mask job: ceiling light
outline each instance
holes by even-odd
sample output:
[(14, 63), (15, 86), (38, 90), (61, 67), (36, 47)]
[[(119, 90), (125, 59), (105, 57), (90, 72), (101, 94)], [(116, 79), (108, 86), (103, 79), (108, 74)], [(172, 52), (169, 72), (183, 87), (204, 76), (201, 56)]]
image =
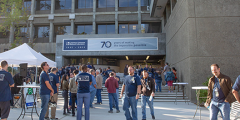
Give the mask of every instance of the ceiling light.
[(128, 56), (126, 56), (126, 60), (129, 60)]
[(148, 60), (150, 56), (148, 56), (147, 55), (146, 60)]
[(123, 25), (122, 28), (125, 28), (125, 25)]

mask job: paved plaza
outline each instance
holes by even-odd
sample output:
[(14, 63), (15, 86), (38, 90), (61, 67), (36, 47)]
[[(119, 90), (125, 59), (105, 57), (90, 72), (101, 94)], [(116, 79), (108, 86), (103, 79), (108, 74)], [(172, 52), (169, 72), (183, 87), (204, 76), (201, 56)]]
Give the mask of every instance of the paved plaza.
[[(184, 103), (178, 103), (177, 105), (172, 102), (155, 102), (154, 104), (155, 114), (156, 120), (193, 120), (193, 116), (195, 112), (196, 108), (196, 105), (192, 103), (188, 104), (183, 102)], [(125, 120), (125, 119), (124, 113), (122, 109), (122, 105), (120, 102), (120, 113), (116, 113), (114, 109), (114, 113), (108, 113), (109, 108), (108, 101), (103, 101), (103, 105), (94, 105), (95, 108), (91, 109), (90, 110), (90, 120)], [(56, 115), (60, 120), (75, 120), (76, 118), (77, 117), (72, 117), (70, 113), (67, 117), (62, 114), (63, 112), (62, 110), (63, 106), (63, 101), (61, 98), (58, 102), (58, 105)], [(20, 114), (21, 110), (21, 108), (13, 108), (15, 109), (11, 109), (10, 115), (8, 120), (16, 120)], [(202, 108), (202, 119), (205, 120), (209, 119), (209, 112), (206, 108)], [(141, 120), (141, 104), (139, 100), (138, 105), (138, 119)], [(149, 108), (147, 106), (147, 120), (151, 120), (151, 117)], [(23, 120), (31, 120), (29, 116), (26, 116)], [(34, 120), (38, 120), (38, 119), (37, 115), (34, 115)], [(199, 111), (195, 119), (199, 119)], [(40, 108), (38, 108), (38, 113), (40, 110)], [(18, 120), (22, 120), (23, 119), (21, 118)], [(96, 102), (95, 100), (94, 103)]]

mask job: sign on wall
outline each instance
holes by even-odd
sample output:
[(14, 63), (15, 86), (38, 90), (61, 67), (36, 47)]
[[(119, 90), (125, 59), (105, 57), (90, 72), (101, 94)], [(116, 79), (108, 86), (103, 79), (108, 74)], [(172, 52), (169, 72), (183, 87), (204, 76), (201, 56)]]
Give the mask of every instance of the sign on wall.
[(96, 38), (78, 39), (63, 39), (63, 51), (126, 51), (145, 50), (158, 50), (158, 38), (156, 37), (146, 37), (142, 38)]

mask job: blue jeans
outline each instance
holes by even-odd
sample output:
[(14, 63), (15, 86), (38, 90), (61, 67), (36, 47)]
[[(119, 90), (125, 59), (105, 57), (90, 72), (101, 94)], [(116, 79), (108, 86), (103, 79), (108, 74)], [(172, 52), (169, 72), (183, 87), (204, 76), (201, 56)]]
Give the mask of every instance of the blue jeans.
[(90, 107), (93, 107), (92, 103), (93, 103), (95, 95), (96, 95), (96, 89), (90, 92)]
[(97, 103), (102, 103), (101, 93), (102, 89), (97, 89), (96, 95), (97, 97)]
[(104, 85), (107, 78), (104, 76), (103, 79), (103, 83)]
[(166, 80), (167, 76), (168, 75), (164, 75), (166, 84), (167, 86), (167, 78)]
[(77, 112), (77, 120), (81, 120), (82, 118), (82, 108), (84, 102), (85, 114), (85, 120), (89, 120), (90, 118), (90, 113), (89, 109), (90, 103), (90, 93), (77, 93), (77, 100), (78, 102), (77, 109), (78, 107)]
[[(120, 88), (116, 89), (117, 100), (119, 104), (119, 89)], [(113, 102), (113, 106), (117, 107), (116, 106), (114, 100), (111, 102)]]
[[(126, 120), (138, 120), (137, 115), (137, 103), (136, 96), (130, 97), (124, 96), (123, 99), (123, 109), (125, 112), (125, 114)], [(132, 112), (132, 117), (131, 117), (129, 109), (131, 106)]]
[(161, 93), (161, 88), (162, 80), (155, 80), (156, 84), (156, 87), (155, 88), (157, 93), (158, 89)]
[(39, 118), (39, 120), (44, 120), (44, 118), (48, 108), (48, 104), (50, 99), (50, 95), (40, 95), (41, 101), (41, 110)]
[(216, 101), (211, 101), (209, 109), (210, 109), (210, 120), (217, 120), (217, 117), (219, 112), (219, 110), (222, 116), (223, 120), (230, 120), (230, 104), (225, 102), (221, 103), (215, 102)]
[(115, 93), (108, 93), (109, 101), (110, 110), (114, 110), (112, 109), (113, 107), (113, 100), (116, 106), (116, 109), (119, 110), (119, 108), (118, 103), (119, 105), (117, 98), (117, 94)]
[(154, 116), (153, 100), (152, 98), (152, 101), (149, 101), (150, 96), (146, 96), (142, 95), (141, 101), (142, 115), (142, 119), (146, 119), (146, 104), (147, 102), (150, 109), (151, 115)]

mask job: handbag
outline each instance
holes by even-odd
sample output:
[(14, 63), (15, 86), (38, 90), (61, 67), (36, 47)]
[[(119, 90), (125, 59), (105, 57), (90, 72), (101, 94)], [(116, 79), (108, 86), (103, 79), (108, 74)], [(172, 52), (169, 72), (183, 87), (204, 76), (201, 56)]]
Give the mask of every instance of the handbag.
[(54, 100), (52, 95), (51, 98), (52, 99), (50, 99), (48, 104), (50, 108), (51, 107), (57, 107), (57, 104)]

